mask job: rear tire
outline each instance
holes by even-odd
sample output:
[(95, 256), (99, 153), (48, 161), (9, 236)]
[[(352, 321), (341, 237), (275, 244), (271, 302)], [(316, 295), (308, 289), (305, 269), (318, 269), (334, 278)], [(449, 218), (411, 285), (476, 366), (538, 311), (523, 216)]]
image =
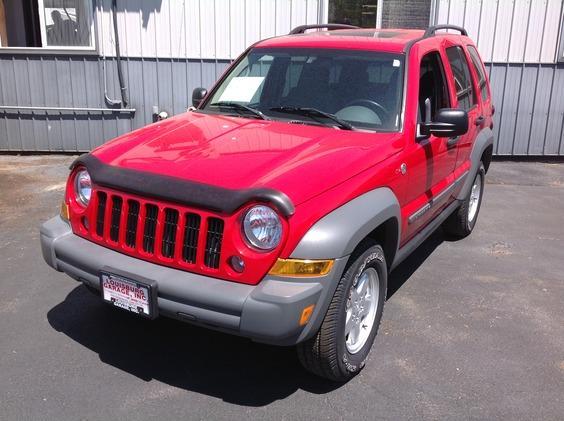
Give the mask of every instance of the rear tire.
[(350, 258), (349, 263), (337, 287), (319, 331), (310, 339), (296, 346), (299, 360), (307, 370), (321, 377), (338, 382), (345, 382), (359, 373), (364, 366), (378, 330), (383, 311), (387, 288), (387, 269), (384, 253), (381, 246), (372, 241), (364, 240)]
[(483, 163), (481, 163), (471, 188), (467, 196), (459, 207), (448, 218), (443, 225), (443, 229), (447, 234), (456, 238), (463, 238), (469, 235), (475, 227), (481, 205), (485, 182), (485, 169)]

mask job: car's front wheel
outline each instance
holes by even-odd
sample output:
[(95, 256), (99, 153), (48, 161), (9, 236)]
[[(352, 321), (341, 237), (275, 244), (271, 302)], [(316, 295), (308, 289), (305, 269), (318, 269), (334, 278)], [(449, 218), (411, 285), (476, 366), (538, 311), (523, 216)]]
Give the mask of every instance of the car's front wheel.
[(319, 331), (310, 339), (298, 345), (298, 356), (303, 366), (314, 374), (335, 381), (344, 382), (359, 373), (364, 366), (378, 330), (386, 297), (387, 283), (387, 271), (385, 257), (381, 246), (371, 241), (364, 241), (351, 256), (349, 263), (337, 287)]

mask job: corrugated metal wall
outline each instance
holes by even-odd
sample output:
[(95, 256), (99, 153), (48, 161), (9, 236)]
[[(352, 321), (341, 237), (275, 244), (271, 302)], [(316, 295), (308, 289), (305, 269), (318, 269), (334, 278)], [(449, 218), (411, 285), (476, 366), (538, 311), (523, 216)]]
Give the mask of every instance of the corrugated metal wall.
[[(118, 23), (131, 106), (138, 110), (134, 115), (105, 112), (58, 112), (0, 111), (0, 150), (57, 151), (80, 151), (90, 149), (117, 135), (151, 122), (153, 105), (174, 115), (189, 106), (192, 88), (199, 86), (209, 87), (227, 66), (246, 46), (259, 39), (286, 33), (295, 25), (326, 21), (328, 0), (118, 0)], [(564, 63), (557, 64), (558, 38), (562, 30), (563, 0), (435, 0), (433, 20), (437, 23), (452, 23), (465, 26), (477, 42), (490, 74), (496, 108), (496, 153), (500, 155), (564, 155)], [(104, 107), (103, 88), (102, 55), (114, 56), (114, 43), (109, 0), (96, 0), (95, 19), (100, 56), (37, 55), (0, 53), (0, 100), (2, 105), (81, 107)], [(107, 68), (110, 97), (119, 97), (115, 64), (110, 57)]]
[[(123, 55), (131, 57), (170, 58), (232, 59), (237, 57), (246, 47), (259, 40), (278, 35), (287, 34), (293, 27), (309, 23), (319, 23), (325, 0), (118, 0), (118, 25), (121, 39), (125, 41), (122, 48)], [(113, 25), (110, 6), (112, 0), (98, 0), (97, 24), (99, 31), (100, 51), (107, 56), (114, 55)]]
[[(229, 61), (208, 60), (129, 58), (124, 61), (124, 71), (131, 106), (137, 109), (135, 114), (111, 112), (33, 111), (10, 111), (0, 110), (0, 150), (19, 151), (87, 151), (118, 135), (152, 122), (152, 106), (173, 114), (184, 112), (189, 105), (192, 89), (201, 86), (210, 87), (228, 65)], [(81, 107), (104, 108), (103, 62), (99, 57), (55, 56), (0, 55), (0, 100), (3, 105)], [(109, 58), (106, 68), (108, 84), (108, 95), (112, 98), (119, 98), (115, 61)]]
[[(232, 58), (236, 57), (250, 44), (260, 39), (287, 33), (292, 27), (307, 23), (316, 23), (326, 15), (326, 0), (117, 0), (121, 52), (124, 57), (124, 70), (131, 107), (137, 109), (136, 114), (104, 112), (96, 112), (0, 110), (0, 150), (17, 151), (87, 151), (118, 135), (152, 122), (153, 105), (173, 115), (184, 111), (191, 103), (191, 93), (196, 86), (210, 87), (226, 68)], [(19, 54), (0, 53), (0, 104), (21, 106), (104, 107), (103, 56), (109, 57), (106, 68), (110, 98), (119, 98), (115, 63), (112, 58), (115, 54), (115, 48), (109, 0), (95, 0), (95, 20), (100, 56), (86, 56)]]
[(464, 26), (476, 43), (489, 72), (493, 93), (493, 97), (497, 112), (494, 119), (496, 140), (495, 151), (496, 155), (564, 155), (564, 63), (556, 63), (559, 52), (559, 36), (562, 32), (564, 0), (438, 0), (436, 4), (434, 23), (448, 23)]

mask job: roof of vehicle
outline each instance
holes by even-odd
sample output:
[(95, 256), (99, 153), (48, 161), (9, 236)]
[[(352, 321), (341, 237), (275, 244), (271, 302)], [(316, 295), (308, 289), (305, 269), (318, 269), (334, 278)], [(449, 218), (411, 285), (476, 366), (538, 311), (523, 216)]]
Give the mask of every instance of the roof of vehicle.
[(424, 33), (424, 30), (401, 29), (368, 29), (350, 29), (325, 31), (315, 31), (302, 34), (281, 36), (264, 40), (257, 43), (254, 47), (263, 48), (274, 48), (278, 47), (289, 48), (318, 48), (379, 51), (398, 53), (402, 53), (409, 42), (422, 37)]

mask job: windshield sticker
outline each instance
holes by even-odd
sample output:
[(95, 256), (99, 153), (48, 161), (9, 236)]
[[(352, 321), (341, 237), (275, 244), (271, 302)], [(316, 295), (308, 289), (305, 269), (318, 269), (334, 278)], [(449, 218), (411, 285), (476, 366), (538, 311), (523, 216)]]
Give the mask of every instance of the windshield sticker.
[(264, 79), (264, 77), (235, 77), (230, 82), (219, 99), (220, 102), (250, 102), (253, 97), (256, 93)]

